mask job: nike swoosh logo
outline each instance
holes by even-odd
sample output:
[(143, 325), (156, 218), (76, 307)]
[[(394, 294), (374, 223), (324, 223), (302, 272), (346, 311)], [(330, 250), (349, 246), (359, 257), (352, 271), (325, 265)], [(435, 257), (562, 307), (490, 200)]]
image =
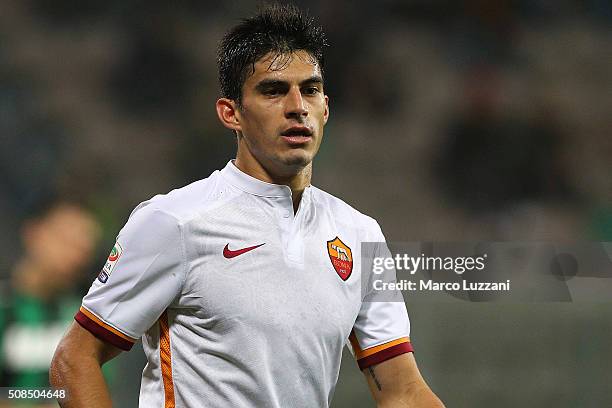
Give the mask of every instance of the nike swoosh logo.
[(265, 244), (266, 243), (264, 243), (257, 245), (236, 250), (230, 250), (229, 247), (229, 243), (224, 247), (223, 252), (223, 256), (226, 258), (232, 258), (240, 255), (255, 249)]

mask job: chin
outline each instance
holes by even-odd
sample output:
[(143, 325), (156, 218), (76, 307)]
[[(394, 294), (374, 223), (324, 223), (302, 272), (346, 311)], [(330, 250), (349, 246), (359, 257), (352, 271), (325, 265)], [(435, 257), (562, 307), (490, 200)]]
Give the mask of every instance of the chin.
[(289, 154), (281, 158), (284, 165), (292, 167), (304, 167), (312, 162), (312, 157), (310, 154), (301, 152), (301, 153), (296, 152), (293, 154)]

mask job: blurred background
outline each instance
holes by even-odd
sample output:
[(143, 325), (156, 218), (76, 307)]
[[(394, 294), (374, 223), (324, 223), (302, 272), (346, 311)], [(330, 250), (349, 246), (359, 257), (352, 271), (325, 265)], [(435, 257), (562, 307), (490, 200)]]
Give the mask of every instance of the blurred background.
[[(331, 45), (326, 53), (325, 86), (332, 114), (315, 165), (313, 183), (379, 220), (388, 241), (537, 240), (612, 241), (612, 3), (604, 0), (515, 0), (483, 1), (386, 0), (377, 2), (321, 1), (295, 3), (309, 10), (324, 27)], [(215, 50), (225, 29), (256, 10), (256, 2), (146, 1), (0, 0), (0, 309), (0, 385), (43, 386), (51, 353), (130, 213), (139, 202), (201, 178), (224, 166), (235, 153), (234, 136), (217, 121), (213, 103), (218, 96)], [(417, 360), (428, 382), (449, 407), (611, 407), (612, 308), (610, 303), (503, 304), (454, 302), (435, 304), (407, 300)], [(122, 355), (106, 370), (118, 408), (137, 406), (138, 379), (145, 362), (140, 348)], [(373, 407), (367, 387), (352, 358), (346, 354), (333, 407)]]

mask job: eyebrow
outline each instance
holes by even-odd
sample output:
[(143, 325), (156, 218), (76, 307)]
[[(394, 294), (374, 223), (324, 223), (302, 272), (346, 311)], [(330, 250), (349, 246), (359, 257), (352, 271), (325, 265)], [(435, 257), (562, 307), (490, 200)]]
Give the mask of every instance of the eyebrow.
[[(256, 89), (260, 91), (270, 88), (278, 86), (287, 86), (289, 82), (280, 80), (270, 79), (264, 79), (256, 85)], [(303, 86), (307, 84), (322, 84), (323, 80), (321, 76), (316, 75), (308, 78), (300, 82), (299, 86)]]
[(312, 76), (309, 78), (300, 82), (300, 85), (311, 84), (322, 84), (323, 82), (323, 80), (321, 76), (315, 75), (316, 76)]

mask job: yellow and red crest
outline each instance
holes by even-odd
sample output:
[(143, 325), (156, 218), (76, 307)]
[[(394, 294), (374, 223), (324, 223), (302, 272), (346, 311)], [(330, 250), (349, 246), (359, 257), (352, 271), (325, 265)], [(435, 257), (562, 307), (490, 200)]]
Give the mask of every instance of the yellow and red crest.
[(335, 238), (327, 242), (327, 250), (333, 267), (342, 280), (345, 281), (349, 278), (352, 272), (353, 262), (352, 252), (350, 248), (336, 236)]

